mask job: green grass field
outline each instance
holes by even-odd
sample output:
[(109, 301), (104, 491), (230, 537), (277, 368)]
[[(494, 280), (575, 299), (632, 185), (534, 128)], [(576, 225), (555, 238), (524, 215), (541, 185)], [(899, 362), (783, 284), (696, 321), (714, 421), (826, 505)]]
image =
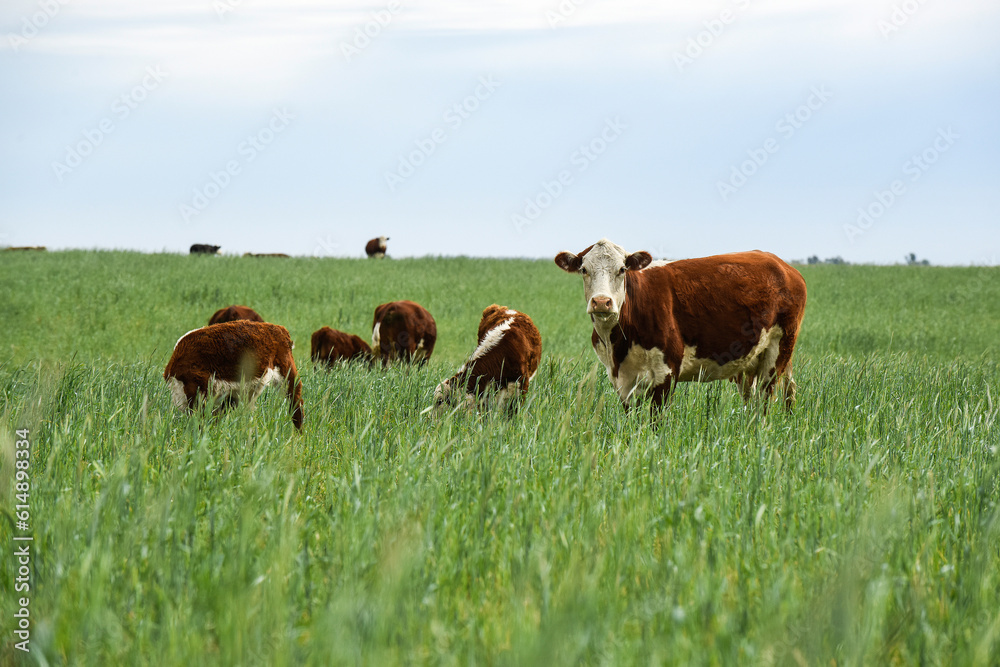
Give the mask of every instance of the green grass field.
[[(731, 384), (682, 385), (659, 422), (640, 409), (624, 414), (591, 348), (581, 281), (546, 261), (435, 258), (385, 261), (197, 257), (109, 252), (64, 252), (0, 256), (0, 544), (0, 664), (454, 665), (701, 664), (749, 665), (998, 664), (1000, 652), (1000, 270), (993, 268), (802, 266), (811, 295), (794, 363), (799, 399), (795, 412), (746, 410)], [(229, 303), (243, 303), (291, 331), (304, 387), (306, 429), (294, 432), (280, 390), (218, 418), (180, 415), (173, 408), (161, 373), (177, 338)], [(474, 346), (480, 312), (493, 301), (531, 314), (543, 335), (543, 360), (527, 401), (517, 415), (458, 413), (434, 421), (420, 415), (438, 381), (452, 374)], [(375, 305), (403, 297), (423, 303), (439, 322), (438, 348), (426, 368), (314, 370), (308, 358), (310, 333), (325, 324), (368, 337)], [(16, 650), (15, 467), (15, 429), (30, 428), (31, 658)]]

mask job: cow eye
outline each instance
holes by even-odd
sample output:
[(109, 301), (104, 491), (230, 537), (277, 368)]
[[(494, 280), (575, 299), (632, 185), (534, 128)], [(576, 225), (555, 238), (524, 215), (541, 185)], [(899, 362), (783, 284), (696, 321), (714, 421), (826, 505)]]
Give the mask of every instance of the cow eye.
[(618, 273), (619, 275), (623, 275), (626, 271), (626, 269), (624, 266), (620, 268)]
[(581, 267), (580, 271), (582, 275), (587, 275), (588, 272), (587, 272), (586, 268), (582, 267)]

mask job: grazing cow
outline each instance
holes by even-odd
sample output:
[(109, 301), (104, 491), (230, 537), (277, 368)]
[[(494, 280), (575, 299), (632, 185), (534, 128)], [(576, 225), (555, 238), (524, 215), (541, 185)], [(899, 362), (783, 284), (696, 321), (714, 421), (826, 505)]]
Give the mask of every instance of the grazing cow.
[(190, 246), (189, 254), (217, 254), (221, 246), (205, 244), (194, 244)]
[(772, 254), (759, 251), (745, 252), (652, 264), (648, 251), (630, 253), (605, 238), (578, 254), (560, 252), (554, 260), (560, 268), (583, 276), (587, 309), (593, 323), (592, 344), (626, 410), (635, 391), (650, 392), (654, 408), (661, 406), (676, 381), (734, 380), (748, 402), (754, 390), (770, 399), (777, 381), (783, 378), (786, 407), (792, 408), (796, 386), (792, 378), (791, 359), (806, 304), (806, 284), (798, 271)]
[(213, 314), (208, 323), (210, 325), (239, 320), (245, 320), (257, 322), (264, 322), (263, 318), (251, 308), (240, 305), (230, 305), (232, 306), (220, 309)]
[(292, 422), (300, 431), (303, 423), (303, 406), (301, 387), (292, 353), (294, 345), (286, 328), (275, 324), (237, 320), (208, 326), (188, 332), (178, 340), (163, 374), (177, 408), (190, 412), (195, 408), (199, 395), (220, 403), (216, 412), (237, 405), (242, 395), (247, 396), (252, 404), (267, 385), (279, 382), (286, 382)]
[(379, 305), (375, 311), (371, 344), (373, 358), (381, 359), (383, 366), (398, 358), (404, 361), (425, 363), (431, 356), (436, 340), (436, 324), (430, 313), (420, 305), (410, 301), (396, 301)]
[(440, 412), (448, 406), (461, 402), (470, 405), (485, 399), (495, 390), (498, 401), (504, 403), (520, 394), (525, 395), (539, 364), (542, 345), (540, 333), (529, 316), (506, 307), (493, 304), (484, 310), (479, 326), (476, 349), (455, 375), (439, 384), (435, 389), (433, 405), (425, 411)]
[(311, 343), (311, 360), (316, 363), (322, 362), (332, 367), (336, 362), (369, 359), (372, 353), (370, 346), (358, 336), (350, 334), (325, 326), (312, 334)]
[(386, 255), (388, 237), (384, 236), (381, 236), (368, 241), (365, 248), (366, 255), (370, 258), (382, 258)]

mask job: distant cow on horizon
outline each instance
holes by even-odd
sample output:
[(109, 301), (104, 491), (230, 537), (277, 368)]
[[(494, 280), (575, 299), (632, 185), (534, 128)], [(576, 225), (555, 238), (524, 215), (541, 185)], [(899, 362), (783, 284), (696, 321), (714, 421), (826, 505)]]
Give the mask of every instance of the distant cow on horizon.
[(460, 403), (471, 405), (484, 401), (494, 393), (501, 404), (526, 393), (538, 367), (542, 348), (541, 335), (529, 316), (503, 306), (493, 304), (483, 311), (477, 334), (477, 347), (455, 375), (439, 384), (434, 390), (434, 403), (425, 412), (432, 411), (438, 413), (450, 406)]
[(205, 244), (194, 244), (190, 246), (189, 254), (195, 255), (196, 254), (217, 254), (221, 246)]
[(407, 362), (426, 363), (433, 351), (437, 333), (435, 320), (428, 311), (417, 303), (403, 300), (382, 304), (376, 308), (373, 321), (372, 342), (372, 358), (381, 359), (383, 366), (397, 359)]
[(264, 257), (287, 258), (291, 257), (287, 254), (283, 253), (252, 253), (248, 252), (243, 255), (245, 257)]
[(806, 285), (800, 273), (775, 255), (761, 251), (739, 252), (702, 258), (652, 263), (648, 251), (629, 252), (604, 238), (578, 254), (560, 252), (554, 262), (565, 271), (582, 275), (587, 312), (592, 322), (592, 344), (626, 410), (635, 393), (650, 393), (654, 409), (662, 405), (677, 382), (731, 380), (739, 386), (746, 402), (756, 392), (769, 399), (779, 379), (784, 381), (785, 407), (792, 408), (796, 388), (790, 363), (806, 305)]
[(193, 411), (200, 398), (214, 401), (216, 413), (236, 406), (242, 398), (249, 398), (251, 405), (268, 385), (285, 382), (293, 425), (301, 431), (303, 423), (303, 404), (300, 383), (292, 352), (294, 345), (286, 328), (275, 324), (240, 320), (207, 326), (187, 333), (178, 340), (163, 374), (176, 406), (187, 413)]
[(365, 248), (365, 252), (369, 258), (384, 258), (387, 251), (387, 242), (390, 237), (385, 236), (381, 236), (368, 241)]
[(232, 321), (243, 320), (259, 322), (264, 322), (262, 317), (252, 309), (246, 306), (238, 305), (231, 305), (220, 309), (213, 314), (208, 323), (209, 325)]
[(311, 334), (311, 358), (314, 363), (323, 363), (331, 367), (339, 361), (349, 361), (369, 359), (372, 355), (372, 351), (369, 345), (357, 335), (353, 335), (325, 326)]

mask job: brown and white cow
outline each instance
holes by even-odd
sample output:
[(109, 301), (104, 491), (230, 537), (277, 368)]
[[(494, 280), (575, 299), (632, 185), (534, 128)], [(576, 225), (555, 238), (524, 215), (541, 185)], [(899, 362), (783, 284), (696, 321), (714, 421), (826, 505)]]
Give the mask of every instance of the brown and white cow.
[(244, 306), (235, 304), (228, 307), (220, 309), (213, 314), (208, 323), (209, 325), (239, 320), (245, 320), (259, 322), (264, 322), (263, 318), (251, 308)]
[(593, 323), (592, 344), (625, 408), (636, 391), (650, 392), (654, 407), (660, 407), (676, 382), (731, 379), (739, 385), (746, 401), (756, 391), (770, 399), (778, 379), (784, 379), (785, 406), (792, 407), (796, 386), (792, 378), (792, 355), (806, 305), (806, 284), (798, 271), (772, 254), (759, 251), (733, 253), (702, 258), (652, 263), (648, 251), (629, 252), (604, 238), (578, 254), (563, 251), (554, 258), (560, 269), (583, 276), (587, 309)]
[(382, 304), (376, 308), (373, 321), (372, 342), (372, 358), (381, 359), (383, 366), (397, 359), (408, 362), (426, 363), (433, 351), (436, 340), (437, 331), (434, 319), (426, 309), (414, 302), (405, 300)]
[(252, 404), (267, 385), (282, 382), (286, 383), (292, 421), (295, 427), (301, 431), (303, 423), (303, 406), (301, 387), (292, 353), (294, 345), (286, 328), (275, 324), (237, 320), (208, 326), (188, 332), (178, 340), (164, 372), (164, 377), (170, 389), (174, 403), (180, 409), (190, 412), (196, 407), (199, 396), (219, 403), (217, 410), (224, 410), (237, 404), (242, 396), (248, 396)]
[(365, 248), (365, 252), (369, 258), (382, 258), (385, 256), (387, 249), (387, 242), (390, 238), (386, 236), (381, 236), (368, 241)]
[(479, 326), (476, 349), (455, 375), (439, 384), (434, 391), (434, 404), (424, 412), (433, 411), (438, 413), (450, 406), (460, 403), (473, 405), (486, 399), (495, 392), (498, 402), (504, 403), (517, 396), (526, 394), (530, 382), (537, 370), (541, 354), (542, 343), (540, 333), (529, 316), (506, 307), (494, 304), (484, 309)]
[(369, 345), (357, 335), (353, 335), (325, 326), (312, 334), (311, 341), (311, 358), (314, 363), (324, 363), (331, 367), (338, 361), (364, 360), (371, 357), (372, 351)]

